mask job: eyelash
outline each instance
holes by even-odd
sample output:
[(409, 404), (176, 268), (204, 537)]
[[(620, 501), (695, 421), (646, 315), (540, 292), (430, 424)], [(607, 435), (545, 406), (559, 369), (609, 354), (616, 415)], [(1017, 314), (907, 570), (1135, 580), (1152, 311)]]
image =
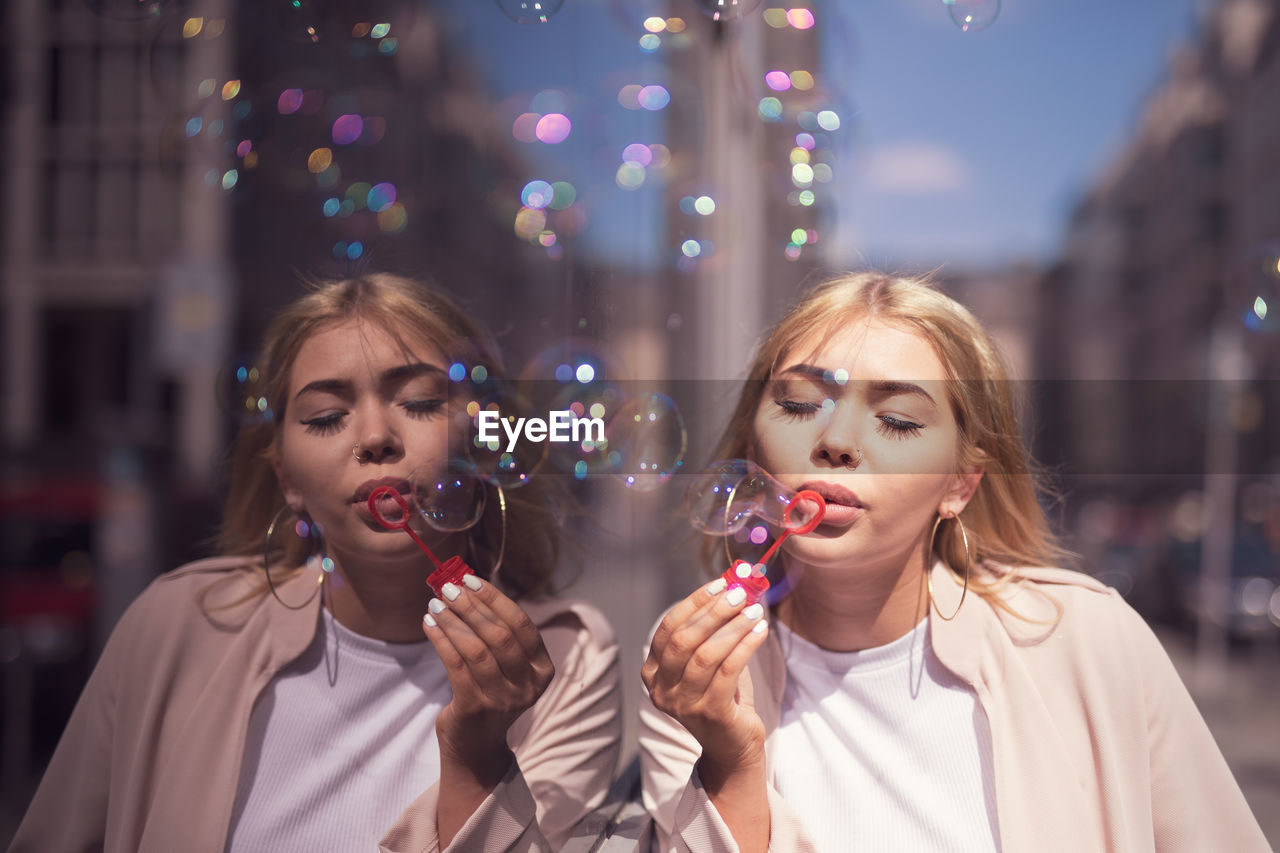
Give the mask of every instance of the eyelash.
[[(343, 420), (346, 416), (347, 412), (335, 412), (310, 419), (300, 421), (308, 433), (324, 436), (335, 433), (341, 428)], [(401, 406), (409, 416), (420, 419), (429, 417), (442, 409), (445, 401), (438, 398), (423, 400), (412, 400), (404, 402)]]
[[(918, 436), (925, 425), (886, 415), (879, 415), (877, 430), (880, 434), (892, 439), (902, 439)], [(818, 404), (779, 399), (774, 401), (789, 418), (805, 418), (813, 415), (821, 408)]]

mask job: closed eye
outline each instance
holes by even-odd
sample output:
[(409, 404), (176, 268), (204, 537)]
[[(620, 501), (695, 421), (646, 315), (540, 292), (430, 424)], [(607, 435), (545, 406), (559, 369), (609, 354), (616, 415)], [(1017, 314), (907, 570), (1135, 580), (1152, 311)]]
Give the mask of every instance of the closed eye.
[(902, 439), (917, 436), (925, 425), (888, 415), (880, 415), (876, 417), (880, 423), (876, 430), (882, 435), (896, 439)]

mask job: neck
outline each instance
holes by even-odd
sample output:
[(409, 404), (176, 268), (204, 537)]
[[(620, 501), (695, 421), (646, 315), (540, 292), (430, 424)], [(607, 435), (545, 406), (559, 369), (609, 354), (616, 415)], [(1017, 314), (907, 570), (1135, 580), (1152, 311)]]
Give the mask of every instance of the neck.
[(330, 587), (326, 605), (336, 620), (346, 628), (360, 635), (388, 642), (403, 643), (424, 641), (422, 621), (432, 594), (425, 580), (431, 569), (424, 555), (416, 554), (410, 559), (384, 560), (375, 561), (351, 555), (333, 554), (335, 561), (334, 576), (329, 579)]
[(927, 612), (929, 598), (923, 570), (923, 545), (913, 548), (906, 560), (895, 560), (886, 565), (855, 568), (833, 568), (791, 564), (789, 569), (802, 579), (775, 608), (776, 617), (800, 637), (824, 649), (841, 652), (861, 650), (885, 645), (903, 636), (918, 624)]

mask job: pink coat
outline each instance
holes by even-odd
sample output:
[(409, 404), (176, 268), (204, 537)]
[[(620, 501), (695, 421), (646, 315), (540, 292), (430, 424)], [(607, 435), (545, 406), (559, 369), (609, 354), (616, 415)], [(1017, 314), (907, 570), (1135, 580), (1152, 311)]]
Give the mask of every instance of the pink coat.
[[(240, 558), (220, 558), (194, 563), (158, 578), (130, 607), (113, 633), (83, 693), (11, 847), (11, 851), (224, 851), (251, 708), (274, 675), (306, 650), (316, 633), (319, 595), (301, 610), (288, 610), (268, 595), (251, 595), (262, 576)], [(602, 800), (617, 764), (621, 731), (616, 645), (602, 615), (590, 605), (565, 600), (523, 601), (522, 606), (540, 627), (557, 672), (538, 703), (515, 722), (507, 737), (518, 761), (449, 845), (449, 851), (553, 851), (577, 820)], [(382, 851), (439, 851), (434, 785), (408, 807), (379, 843)], [(295, 578), (279, 590), (284, 601), (299, 601), (305, 594)]]
[[(1229, 851), (1243, 853), (1270, 849), (1211, 735), (1161, 645), (1145, 623), (1114, 590), (1085, 575), (1060, 569), (1022, 569), (1029, 582), (1009, 589), (1004, 599), (1021, 614), (1050, 624), (1019, 620), (970, 593), (954, 621), (931, 620), (932, 647), (941, 663), (972, 686), (991, 726), (1000, 848), (1008, 853), (1116, 853)], [(656, 821), (662, 851), (727, 853), (738, 848), (694, 773), (700, 746), (677, 722), (644, 699), (642, 704), (640, 742), (644, 802)], [(766, 759), (770, 775), (786, 673), (781, 648), (772, 633), (743, 674), (740, 690), (750, 691), (767, 732)], [(815, 848), (793, 811), (770, 784), (771, 852), (804, 853)], [(938, 607), (949, 615), (959, 603), (961, 588), (940, 562), (932, 571)], [(1062, 605), (1063, 617), (1057, 622), (1054, 599)]]

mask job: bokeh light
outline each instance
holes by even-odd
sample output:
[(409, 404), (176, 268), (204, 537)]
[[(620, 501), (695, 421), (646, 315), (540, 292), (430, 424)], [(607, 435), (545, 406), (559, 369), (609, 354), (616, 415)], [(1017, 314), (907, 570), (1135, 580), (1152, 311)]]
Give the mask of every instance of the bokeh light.
[(669, 91), (660, 85), (652, 84), (641, 87), (636, 95), (637, 102), (644, 110), (655, 111), (664, 109), (670, 102)]
[(695, 0), (696, 7), (715, 21), (721, 21), (737, 19), (755, 10), (760, 4), (760, 0)]
[(357, 141), (363, 132), (364, 124), (362, 117), (355, 114), (343, 114), (334, 120), (331, 131), (332, 141), (338, 145), (348, 145)]
[(547, 144), (557, 144), (564, 141), (569, 136), (572, 126), (568, 117), (561, 113), (549, 113), (541, 117), (536, 123), (534, 134), (537, 140)]
[(771, 70), (764, 75), (764, 81), (769, 88), (775, 91), (785, 91), (791, 88), (792, 84), (791, 78), (786, 72), (779, 70)]

